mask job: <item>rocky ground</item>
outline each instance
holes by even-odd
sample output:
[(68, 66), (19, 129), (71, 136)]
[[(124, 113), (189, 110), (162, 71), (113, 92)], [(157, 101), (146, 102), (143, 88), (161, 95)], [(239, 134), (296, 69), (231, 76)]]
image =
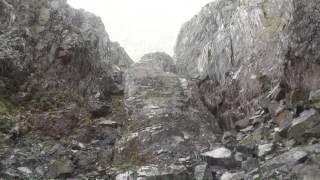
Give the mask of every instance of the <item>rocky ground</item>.
[(100, 19), (91, 13), (73, 9), (63, 0), (0, 0), (0, 179), (86, 179), (129, 180), (257, 180), (265, 179), (286, 180), (317, 180), (320, 175), (320, 70), (319, 59), (320, 55), (319, 6), (318, 0), (217, 0), (204, 7), (201, 12), (183, 26), (177, 40), (174, 59), (164, 53), (152, 53), (144, 55), (139, 62), (134, 63), (119, 44), (110, 40)]

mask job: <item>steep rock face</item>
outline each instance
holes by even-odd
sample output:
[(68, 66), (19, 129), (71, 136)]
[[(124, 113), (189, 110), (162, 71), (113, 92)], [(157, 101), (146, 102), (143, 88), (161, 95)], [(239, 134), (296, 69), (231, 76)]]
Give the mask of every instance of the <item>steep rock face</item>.
[(118, 143), (117, 147), (118, 151), (118, 158), (115, 159), (119, 164), (127, 162), (133, 166), (145, 166), (153, 164), (157, 170), (164, 168), (163, 171), (171, 165), (182, 165), (191, 159), (196, 160), (197, 155), (215, 145), (217, 139), (217, 135), (221, 132), (218, 127), (214, 119), (198, 99), (197, 86), (192, 82), (178, 76), (172, 72), (174, 66), (173, 61), (169, 56), (162, 53), (152, 53), (144, 56), (141, 61), (134, 64), (127, 71), (125, 77), (125, 104), (129, 114), (128, 129), (128, 134), (123, 137)]
[(80, 179), (93, 176), (105, 179), (110, 179), (106, 169), (111, 166), (113, 157), (112, 147), (120, 136), (121, 123), (127, 119), (123, 105), (123, 73), (133, 62), (123, 49), (118, 43), (111, 42), (100, 19), (93, 14), (80, 10), (73, 9), (63, 0), (0, 0), (0, 158), (0, 177), (7, 179), (43, 179), (75, 177)]
[[(37, 79), (42, 89), (61, 89), (71, 88), (86, 96), (105, 96), (113, 91), (115, 81), (112, 79), (113, 65), (118, 65), (122, 67), (126, 67), (133, 62), (119, 45), (110, 41), (108, 36), (100, 19), (94, 15), (80, 10), (73, 10), (64, 0), (48, 1), (35, 1), (31, 0), (23, 1), (16, 0), (10, 1), (1, 0), (1, 38), (1, 77), (16, 80), (17, 82), (16, 86), (21, 86), (22, 83), (30, 79)], [(21, 88), (27, 88), (28, 84)]]
[(316, 179), (319, 167), (317, 160), (319, 156), (319, 126), (320, 120), (318, 104), (318, 93), (320, 88), (319, 43), (319, 1), (265, 0), (216, 0), (203, 8), (200, 13), (183, 26), (176, 45), (175, 54), (177, 61), (177, 70), (179, 74), (197, 81), (202, 101), (216, 118), (224, 132), (220, 142), (225, 146), (202, 154), (205, 158), (207, 165), (201, 165), (201, 179)]
[[(307, 100), (309, 92), (320, 88), (319, 75), (319, 45), (320, 41), (318, 12), (319, 4), (316, 0), (312, 1), (274, 0), (217, 0), (204, 7), (201, 12), (183, 26), (178, 38), (175, 53), (179, 73), (201, 80), (204, 101), (212, 112), (220, 114), (221, 118), (227, 123), (226, 128), (230, 128), (234, 122), (253, 112), (257, 107), (266, 108), (262, 105), (251, 101), (256, 97), (269, 91), (279, 85), (277, 97), (273, 96), (278, 101), (287, 97), (288, 103), (294, 106), (301, 100)], [(301, 92), (300, 97), (296, 97), (297, 92)]]
[(113, 64), (117, 66), (123, 71), (127, 69), (133, 62), (133, 61), (128, 55), (124, 49), (124, 48), (121, 47), (119, 43), (115, 42), (113, 42), (112, 44), (111, 42), (110, 55), (107, 57), (110, 57), (110, 61), (112, 65)]

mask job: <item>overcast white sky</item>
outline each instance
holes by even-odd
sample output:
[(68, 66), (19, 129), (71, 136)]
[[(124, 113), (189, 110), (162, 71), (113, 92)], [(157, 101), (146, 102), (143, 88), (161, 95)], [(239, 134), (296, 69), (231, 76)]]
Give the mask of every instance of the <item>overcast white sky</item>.
[(92, 12), (101, 17), (105, 25), (106, 29), (112, 41), (117, 41), (125, 48), (128, 53), (135, 61), (139, 60), (141, 56), (148, 52), (163, 51), (171, 55), (173, 54), (173, 48), (179, 31), (183, 23), (187, 21), (200, 11), (201, 8), (213, 0), (68, 0), (69, 4), (76, 8), (82, 8), (88, 11)]

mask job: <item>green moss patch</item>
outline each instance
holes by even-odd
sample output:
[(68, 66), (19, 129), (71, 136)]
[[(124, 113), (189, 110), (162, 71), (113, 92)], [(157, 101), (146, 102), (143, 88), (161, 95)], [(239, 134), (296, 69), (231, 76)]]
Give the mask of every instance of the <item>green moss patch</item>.
[(8, 111), (7, 108), (6, 104), (0, 99), (0, 115), (2, 113), (6, 113)]
[(137, 139), (131, 139), (125, 144), (125, 148), (118, 154), (116, 159), (114, 161), (114, 166), (119, 169), (125, 171), (129, 170), (133, 170), (137, 167), (139, 167), (144, 165), (148, 162), (146, 161), (150, 161), (150, 156), (142, 153), (140, 149), (140, 144)]
[(278, 30), (279, 27), (282, 21), (282, 17), (269, 17), (267, 18), (263, 21), (263, 23), (264, 27), (262, 31), (264, 33), (273, 33)]

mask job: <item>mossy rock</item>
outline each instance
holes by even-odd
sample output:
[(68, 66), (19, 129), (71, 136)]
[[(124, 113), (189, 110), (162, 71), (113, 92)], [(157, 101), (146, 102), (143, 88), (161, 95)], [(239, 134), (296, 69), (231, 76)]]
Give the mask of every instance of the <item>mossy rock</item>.
[(266, 18), (263, 22), (264, 27), (262, 31), (262, 33), (274, 33), (280, 26), (282, 21), (282, 17), (270, 17)]
[(136, 138), (135, 138), (128, 141), (123, 145), (125, 146), (122, 150), (122, 151), (118, 153), (115, 157), (114, 162), (113, 161), (114, 166), (120, 170), (124, 171), (131, 170), (135, 170), (137, 166), (138, 167), (142, 166), (146, 164), (150, 157), (151, 156), (142, 153), (140, 149), (140, 144)]
[(7, 106), (6, 106), (5, 102), (0, 99), (0, 114), (2, 114), (8, 112)]
[(312, 104), (312, 108), (313, 107), (317, 109), (320, 110), (320, 101), (318, 102), (316, 102)]
[(42, 7), (42, 8), (39, 9), (37, 13), (38, 15), (38, 23), (39, 25), (43, 25), (43, 26), (47, 24), (49, 22), (50, 18), (50, 10), (47, 8)]
[(5, 133), (9, 133), (10, 129), (11, 130), (14, 125), (14, 124), (10, 119), (6, 118), (0, 118), (0, 132)]
[(309, 102), (309, 106), (316, 109), (320, 110), (320, 98), (316, 98), (318, 99), (314, 99)]
[(272, 14), (270, 14), (270, 3), (273, 3), (268, 1), (270, 0), (264, 0), (261, 7), (263, 11), (264, 15), (264, 17), (262, 20), (263, 28), (259, 31), (260, 35), (267, 34), (271, 34), (277, 31), (279, 28), (283, 20), (283, 17)]
[(73, 170), (73, 165), (71, 161), (69, 160), (56, 160), (52, 162), (49, 168), (48, 174), (46, 175), (50, 178), (53, 178), (64, 177), (69, 175), (72, 174)]
[(0, 97), (0, 115), (3, 114), (7, 114), (7, 113), (11, 114), (15, 114), (15, 113), (19, 112), (20, 108), (20, 104), (17, 103), (14, 97), (15, 96), (10, 96), (8, 97)]
[(35, 35), (40, 33), (44, 31), (45, 27), (38, 24), (35, 24), (31, 26), (31, 29), (32, 31)]
[(250, 135), (243, 139), (240, 143), (241, 144), (246, 145), (261, 144), (263, 140), (268, 140), (272, 139), (272, 129), (262, 128), (263, 129), (259, 129), (254, 132)]

